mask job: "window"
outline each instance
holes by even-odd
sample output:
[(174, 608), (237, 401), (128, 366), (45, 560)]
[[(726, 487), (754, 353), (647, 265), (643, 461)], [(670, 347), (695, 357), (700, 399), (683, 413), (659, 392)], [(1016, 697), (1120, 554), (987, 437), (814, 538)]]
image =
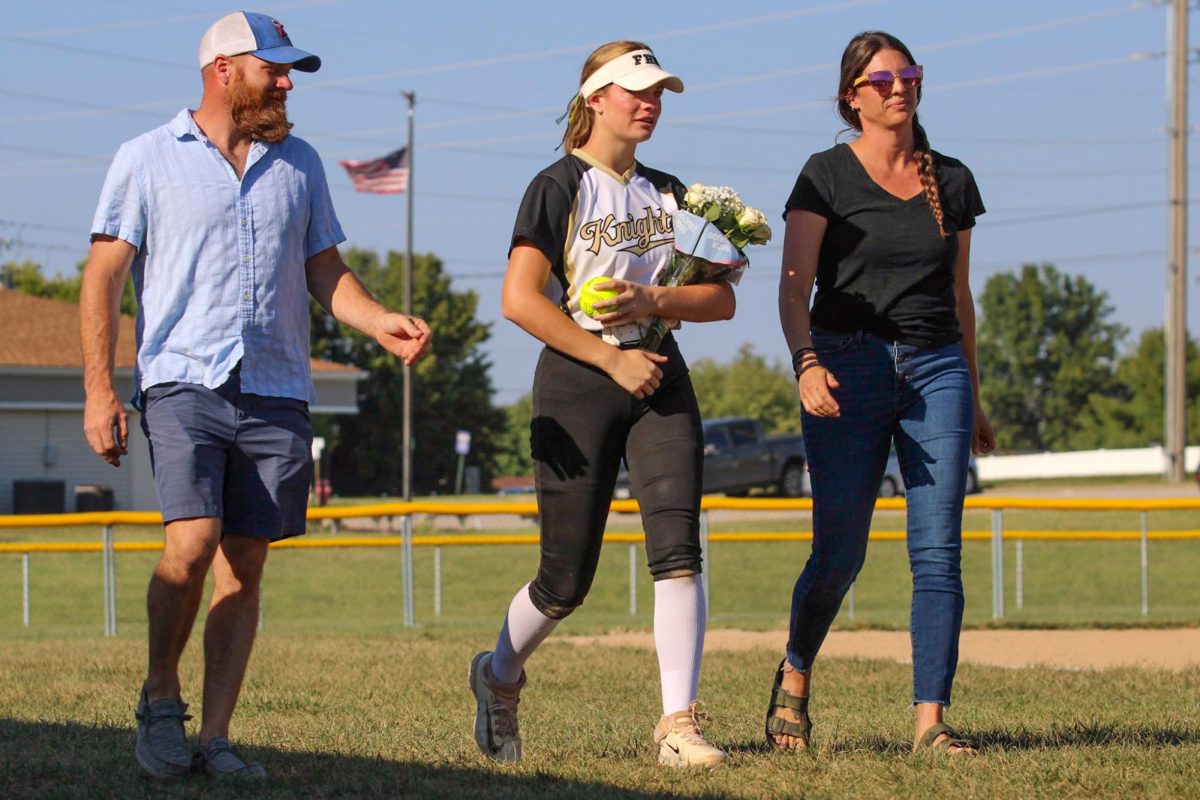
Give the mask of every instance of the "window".
[(714, 453), (728, 452), (730, 449), (728, 432), (723, 428), (706, 428), (704, 432), (704, 450), (705, 454)]
[(736, 447), (754, 444), (758, 442), (758, 437), (755, 424), (751, 421), (730, 423), (729, 430), (733, 445)]

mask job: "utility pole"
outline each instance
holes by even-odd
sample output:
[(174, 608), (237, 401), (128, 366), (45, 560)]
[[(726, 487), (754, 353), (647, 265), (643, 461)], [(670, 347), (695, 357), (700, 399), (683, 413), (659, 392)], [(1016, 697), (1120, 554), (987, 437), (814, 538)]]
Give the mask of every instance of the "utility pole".
[(1170, 238), (1166, 306), (1165, 343), (1165, 420), (1164, 443), (1166, 479), (1172, 481), (1183, 481), (1185, 476), (1184, 453), (1186, 442), (1187, 237), (1188, 119), (1188, 75), (1189, 47), (1188, 0), (1172, 0), (1169, 18), (1168, 44), (1170, 112)]
[[(414, 141), (415, 92), (401, 92), (407, 102), (407, 151), (408, 169), (406, 191), (406, 243), (403, 300), (403, 314), (412, 317), (413, 246), (414, 166), (415, 162)], [(411, 367), (404, 365), (402, 391), (402, 484), (402, 498), (405, 502), (412, 500), (412, 376)]]

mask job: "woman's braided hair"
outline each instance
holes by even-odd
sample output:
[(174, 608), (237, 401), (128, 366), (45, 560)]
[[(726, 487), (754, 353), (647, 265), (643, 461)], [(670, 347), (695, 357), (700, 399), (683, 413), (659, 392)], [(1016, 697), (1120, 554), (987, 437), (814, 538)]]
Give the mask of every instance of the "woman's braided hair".
[[(903, 54), (910, 64), (917, 63), (908, 49), (897, 37), (878, 31), (868, 31), (855, 36), (846, 47), (841, 60), (840, 80), (837, 98), (837, 108), (839, 115), (850, 128), (861, 133), (862, 128), (858, 113), (848, 102), (853, 93), (853, 83), (860, 76), (877, 53), (883, 50), (895, 50)], [(935, 165), (927, 134), (914, 112), (913, 119), (914, 153), (925, 198), (937, 223), (940, 236), (945, 238), (944, 217), (939, 185), (936, 178)], [(921, 97), (920, 85), (917, 94), (918, 104)]]

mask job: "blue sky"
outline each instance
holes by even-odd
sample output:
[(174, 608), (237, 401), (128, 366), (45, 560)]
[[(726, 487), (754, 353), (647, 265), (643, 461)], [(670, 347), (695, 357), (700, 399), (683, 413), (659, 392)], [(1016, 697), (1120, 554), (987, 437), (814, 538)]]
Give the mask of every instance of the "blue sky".
[[(541, 167), (558, 158), (556, 118), (576, 88), (581, 61), (595, 45), (616, 38), (644, 39), (689, 88), (683, 95), (668, 95), (658, 131), (639, 151), (640, 160), (691, 181), (733, 185), (782, 232), (778, 214), (807, 155), (830, 146), (841, 126), (832, 109), (839, 55), (850, 37), (865, 28), (885, 29), (904, 40), (927, 69), (921, 115), (934, 147), (972, 167), (988, 208), (974, 235), (972, 284), (978, 296), (989, 274), (1049, 260), (1108, 291), (1117, 319), (1135, 332), (1163, 324), (1167, 230), (1166, 8), (1157, 4), (1102, 0), (1006, 3), (859, 0), (717, 3), (442, 2), (437, 4), (352, 0), (314, 0), (253, 6), (282, 20), (296, 45), (323, 57), (320, 73), (299, 76), (288, 104), (297, 134), (313, 143), (323, 156), (348, 244), (379, 250), (404, 248), (404, 197), (355, 194), (338, 161), (381, 156), (405, 141), (404, 90), (417, 92), (414, 248), (441, 256), (456, 286), (481, 292), (481, 318), (495, 323), (487, 350), (500, 403), (512, 401), (529, 387), (539, 344), (499, 316), (499, 289), (514, 212), (527, 182)], [(108, 162), (121, 142), (162, 123), (200, 97), (196, 47), (206, 26), (235, 6), (175, 0), (71, 0), (6, 4), (0, 59), (0, 260), (36, 259), (55, 271), (71, 270), (86, 253), (88, 227)], [(688, 326), (678, 335), (686, 357), (728, 360), (745, 341), (767, 356), (787, 360), (775, 308), (781, 238), (751, 251), (752, 267), (738, 290), (738, 315), (730, 322)], [(1189, 330), (1200, 333), (1199, 267), (1193, 258), (1189, 283)]]

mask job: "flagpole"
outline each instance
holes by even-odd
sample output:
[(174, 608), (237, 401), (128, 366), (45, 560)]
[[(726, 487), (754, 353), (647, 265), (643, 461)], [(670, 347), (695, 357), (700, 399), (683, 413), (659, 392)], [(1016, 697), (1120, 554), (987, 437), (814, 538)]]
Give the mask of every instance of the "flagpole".
[[(412, 300), (413, 268), (413, 224), (414, 122), (415, 92), (403, 92), (407, 105), (407, 157), (408, 167), (406, 191), (406, 244), (403, 301), (403, 313), (409, 316), (413, 315)], [(412, 499), (412, 391), (411, 368), (406, 364), (403, 368), (403, 374), (402, 491), (404, 502)]]

